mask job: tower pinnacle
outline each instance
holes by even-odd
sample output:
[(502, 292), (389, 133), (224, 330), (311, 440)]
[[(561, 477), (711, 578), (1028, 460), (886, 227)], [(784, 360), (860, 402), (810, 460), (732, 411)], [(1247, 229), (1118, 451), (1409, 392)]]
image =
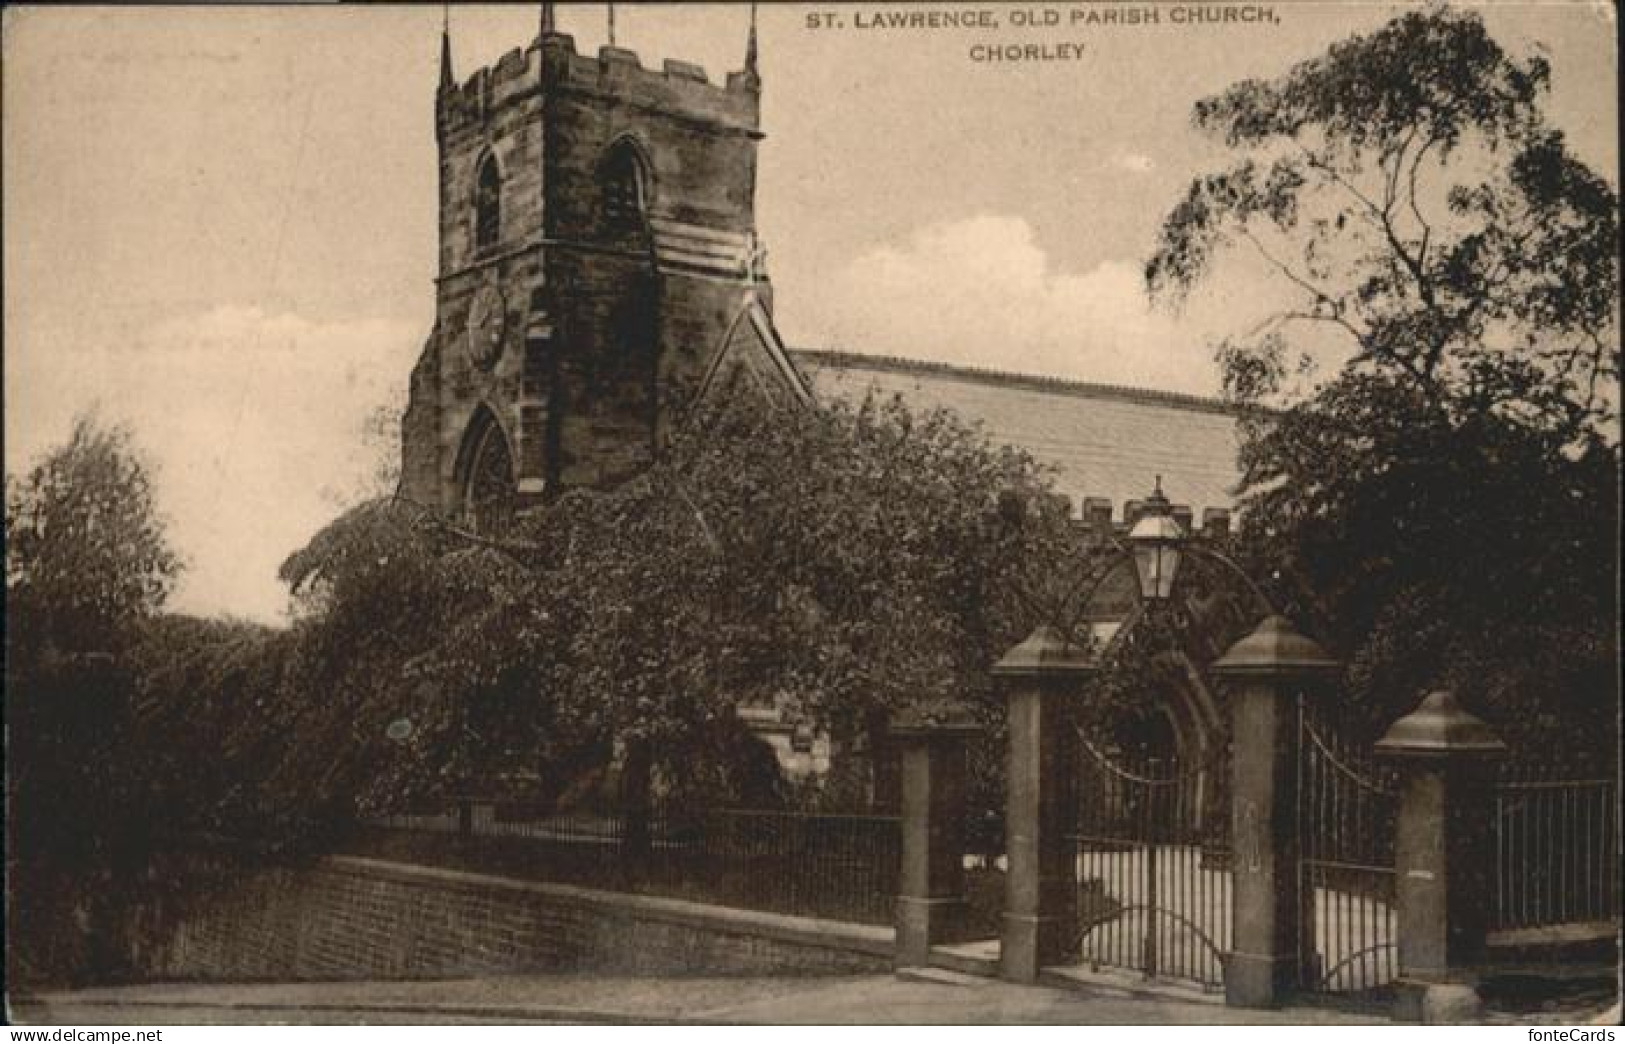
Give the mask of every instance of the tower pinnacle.
[(557, 33), (555, 5), (551, 0), (543, 0), (540, 6), (540, 35), (545, 36), (552, 35)]
[(449, 33), (449, 2), (443, 10), (443, 25), (441, 45), (440, 68), (440, 77), (439, 84), (441, 89), (450, 89), (455, 83), (452, 67)]
[(750, 5), (750, 18), (744, 69), (748, 77), (755, 82), (759, 83), (760, 79), (758, 67), (758, 46), (756, 21), (757, 5), (753, 1)]

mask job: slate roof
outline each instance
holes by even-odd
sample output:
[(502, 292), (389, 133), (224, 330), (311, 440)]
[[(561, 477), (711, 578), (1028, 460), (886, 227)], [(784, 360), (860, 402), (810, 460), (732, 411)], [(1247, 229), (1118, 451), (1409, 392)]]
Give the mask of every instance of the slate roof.
[(992, 441), (1027, 449), (1037, 460), (1054, 468), (1056, 489), (1071, 498), (1075, 515), (1084, 497), (1103, 497), (1111, 500), (1114, 518), (1121, 518), (1124, 501), (1144, 499), (1151, 491), (1155, 476), (1161, 475), (1164, 492), (1177, 505), (1190, 505), (1198, 520), (1206, 507), (1233, 509), (1238, 435), (1234, 410), (1219, 401), (1195, 396), (850, 353), (801, 350), (792, 354), (820, 397), (858, 402), (871, 388), (884, 395), (898, 395), (914, 409), (948, 408), (970, 423), (979, 423)]

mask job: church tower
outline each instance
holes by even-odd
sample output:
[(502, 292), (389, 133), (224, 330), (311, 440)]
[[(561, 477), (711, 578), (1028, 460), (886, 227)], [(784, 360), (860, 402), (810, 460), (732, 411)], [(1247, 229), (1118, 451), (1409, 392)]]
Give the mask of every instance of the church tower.
[(403, 427), (402, 496), (483, 526), (560, 488), (616, 485), (649, 464), (669, 426), (693, 403), (748, 387), (772, 399), (809, 400), (808, 391), (772, 325), (771, 294), (754, 215), (761, 82), (752, 23), (744, 68), (716, 86), (699, 66), (668, 59), (659, 71), (644, 69), (636, 53), (612, 45), (582, 56), (543, 3), (539, 36), (526, 51), (515, 49), (458, 85), (451, 69), (450, 39), (443, 35), (434, 121), (439, 161), (439, 245), (435, 324), (414, 371)]

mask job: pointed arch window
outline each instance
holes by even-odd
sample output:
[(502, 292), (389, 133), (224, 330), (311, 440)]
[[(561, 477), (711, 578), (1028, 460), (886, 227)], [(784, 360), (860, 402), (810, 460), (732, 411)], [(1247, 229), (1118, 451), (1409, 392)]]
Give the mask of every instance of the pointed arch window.
[(501, 236), (502, 176), (494, 155), (488, 153), (481, 162), (477, 170), (474, 200), (475, 220), (475, 250), (482, 251), (494, 247)]
[(638, 228), (642, 226), (648, 199), (648, 173), (636, 147), (629, 142), (623, 141), (612, 147), (602, 166), (600, 175), (604, 215), (607, 223), (614, 228)]
[(463, 478), (463, 495), (466, 514), (476, 530), (487, 533), (503, 529), (512, 519), (515, 508), (516, 483), (513, 457), (504, 431), (487, 409), (481, 408), (471, 423), (466, 437), (468, 448)]

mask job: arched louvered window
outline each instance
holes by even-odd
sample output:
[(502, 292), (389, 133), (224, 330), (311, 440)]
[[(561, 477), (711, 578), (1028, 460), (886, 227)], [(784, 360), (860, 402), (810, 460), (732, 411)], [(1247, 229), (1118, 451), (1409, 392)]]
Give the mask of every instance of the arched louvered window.
[(641, 227), (648, 198), (648, 178), (643, 161), (635, 146), (624, 141), (612, 147), (601, 168), (601, 179), (603, 210), (606, 221), (611, 227), (630, 228)]
[(484, 250), (495, 246), (501, 237), (502, 177), (494, 155), (487, 154), (477, 170), (474, 205), (475, 215), (475, 250)]

